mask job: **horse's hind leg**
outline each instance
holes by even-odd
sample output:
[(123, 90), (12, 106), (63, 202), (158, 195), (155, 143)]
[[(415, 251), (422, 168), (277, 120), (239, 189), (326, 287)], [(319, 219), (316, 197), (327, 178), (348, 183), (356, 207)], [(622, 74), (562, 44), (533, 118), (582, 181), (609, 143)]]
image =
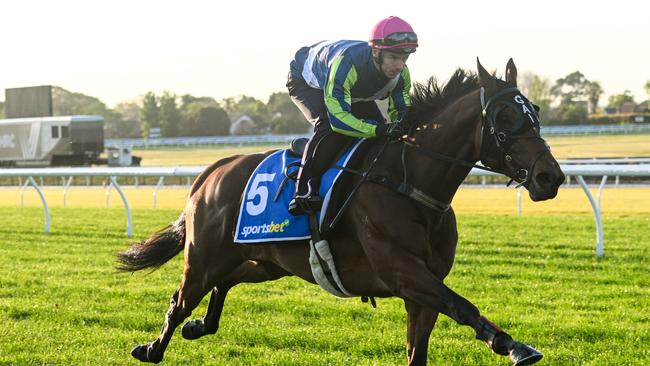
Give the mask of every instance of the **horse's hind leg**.
[(171, 297), (169, 308), (166, 314), (160, 336), (154, 341), (147, 344), (137, 346), (131, 351), (132, 356), (141, 361), (157, 363), (161, 361), (171, 338), (176, 327), (187, 317), (209, 290), (199, 279), (188, 277), (186, 272), (180, 288)]
[(196, 319), (188, 321), (182, 328), (182, 337), (189, 340), (197, 339), (208, 334), (214, 334), (218, 330), (219, 322), (229, 287), (223, 287), (219, 289), (215, 287), (211, 291), (211, 296), (206, 313), (202, 319)]
[(180, 288), (172, 296), (160, 335), (154, 342), (137, 346), (131, 352), (132, 356), (141, 361), (159, 363), (162, 359), (165, 351), (176, 327), (188, 317), (201, 300), (222, 278), (226, 278), (241, 262), (234, 253), (228, 253), (220, 252), (218, 264), (211, 260), (216, 252), (209, 252), (209, 248), (214, 248), (211, 242), (201, 240), (202, 244), (189, 242), (185, 247), (185, 265), (183, 277)]
[(274, 280), (289, 274), (273, 264), (249, 260), (241, 264), (216, 287), (212, 289), (210, 301), (205, 316), (201, 319), (195, 319), (187, 322), (182, 329), (182, 336), (186, 339), (196, 339), (208, 334), (215, 334), (219, 327), (219, 322), (222, 312), (227, 294), (230, 288), (240, 283), (255, 283)]
[(409, 300), (405, 300), (405, 306), (407, 313), (407, 360), (409, 366), (415, 366), (426, 365), (427, 361), (427, 352), (430, 335), (437, 319), (439, 313), (430, 308), (421, 306)]

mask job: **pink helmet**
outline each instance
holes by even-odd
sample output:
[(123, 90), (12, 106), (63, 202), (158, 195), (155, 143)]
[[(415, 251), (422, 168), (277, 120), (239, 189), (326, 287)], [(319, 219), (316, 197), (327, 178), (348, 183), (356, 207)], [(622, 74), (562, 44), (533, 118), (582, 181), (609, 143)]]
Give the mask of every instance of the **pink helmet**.
[(391, 16), (380, 21), (373, 27), (369, 42), (370, 47), (378, 49), (386, 49), (394, 52), (409, 53), (415, 52), (418, 45), (418, 41), (417, 36), (410, 25), (399, 17)]

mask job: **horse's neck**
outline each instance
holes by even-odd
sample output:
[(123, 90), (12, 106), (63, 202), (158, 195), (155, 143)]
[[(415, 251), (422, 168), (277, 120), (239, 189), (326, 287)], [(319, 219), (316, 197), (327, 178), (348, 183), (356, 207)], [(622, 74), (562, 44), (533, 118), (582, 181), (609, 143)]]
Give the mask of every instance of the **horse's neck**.
[[(415, 136), (416, 143), (426, 149), (451, 157), (473, 163), (478, 160), (479, 154), (477, 143), (477, 137), (480, 132), (480, 109), (478, 90), (467, 95), (451, 105), (432, 121), (419, 131)], [(471, 168), (427, 157), (420, 153), (411, 150), (407, 158), (407, 167), (412, 184), (434, 198), (441, 201), (450, 202), (464, 179), (468, 175)]]

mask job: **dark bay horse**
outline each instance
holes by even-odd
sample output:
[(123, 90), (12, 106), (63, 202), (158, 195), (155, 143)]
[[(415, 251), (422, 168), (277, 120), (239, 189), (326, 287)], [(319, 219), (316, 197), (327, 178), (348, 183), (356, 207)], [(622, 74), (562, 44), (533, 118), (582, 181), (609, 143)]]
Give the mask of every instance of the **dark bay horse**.
[[(416, 85), (406, 122), (413, 127), (402, 141), (389, 144), (374, 167), (373, 173), (400, 182), (407, 182), (427, 200), (414, 200), (384, 185), (367, 182), (362, 185), (329, 240), (338, 273), (345, 288), (355, 295), (370, 297), (399, 297), (404, 300), (407, 313), (407, 359), (409, 365), (426, 365), (429, 336), (440, 312), (461, 324), (473, 327), (478, 339), (484, 341), (496, 353), (509, 356), (514, 365), (528, 365), (537, 361), (543, 356), (531, 347), (513, 340), (509, 335), (485, 318), (473, 304), (442, 283), (453, 265), (458, 236), (454, 213), (449, 204), (474, 163), (480, 160), (487, 166), (499, 170), (526, 187), (532, 200), (537, 201), (554, 198), (565, 177), (539, 133), (539, 122), (535, 108), (516, 87), (516, 68), (511, 58), (507, 64), (505, 81), (495, 78), (478, 63), (478, 75), (458, 70), (442, 89), (431, 79), (427, 85)], [(217, 332), (220, 317), (228, 290), (237, 284), (268, 281), (293, 275), (315, 284), (309, 262), (309, 245), (303, 241), (280, 243), (276, 245), (245, 245), (233, 243), (234, 226), (244, 186), (257, 165), (268, 153), (227, 157), (211, 165), (194, 182), (184, 211), (175, 223), (119, 254), (122, 270), (133, 271), (160, 266), (183, 250), (185, 264), (182, 282), (172, 297), (159, 337), (152, 342), (135, 347), (132, 352), (133, 357), (146, 362), (160, 362), (176, 327), (182, 323), (208, 292), (213, 292), (204, 318), (187, 322), (181, 331), (184, 338), (193, 339)], [(377, 138), (358, 168), (368, 167), (383, 143)], [(362, 178), (353, 177), (354, 185)]]

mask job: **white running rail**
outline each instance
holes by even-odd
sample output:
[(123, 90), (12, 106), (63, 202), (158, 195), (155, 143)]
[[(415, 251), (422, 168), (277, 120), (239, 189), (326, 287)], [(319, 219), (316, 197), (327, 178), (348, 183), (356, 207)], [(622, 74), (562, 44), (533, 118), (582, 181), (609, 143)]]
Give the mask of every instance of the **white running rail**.
[[(132, 237), (131, 211), (128, 201), (115, 177), (160, 177), (159, 183), (154, 192), (154, 203), (155, 195), (162, 184), (163, 177), (196, 177), (206, 167), (202, 166), (185, 166), (183, 167), (121, 167), (117, 168), (99, 167), (58, 168), (8, 169), (0, 169), (0, 177), (17, 177), (28, 178), (21, 190), (22, 193), (28, 183), (38, 192), (45, 211), (45, 224), (44, 229), (45, 233), (50, 233), (50, 213), (45, 197), (42, 192), (34, 177), (62, 177), (67, 178), (80, 176), (85, 177), (99, 176), (106, 177), (110, 180), (111, 187), (117, 190), (124, 204), (127, 222), (126, 227), (126, 235)], [(600, 203), (600, 198), (608, 176), (641, 177), (650, 177), (650, 164), (561, 164), (561, 168), (568, 177), (575, 177), (585, 193), (591, 205), (596, 222), (597, 234), (596, 254), (601, 257), (604, 253), (604, 243)], [(602, 177), (595, 200), (584, 180), (584, 177)], [(497, 176), (500, 174), (474, 169), (468, 175), (473, 176)], [(521, 194), (518, 194), (519, 204), (518, 211), (521, 215)], [(69, 184), (64, 187), (66, 192)]]

